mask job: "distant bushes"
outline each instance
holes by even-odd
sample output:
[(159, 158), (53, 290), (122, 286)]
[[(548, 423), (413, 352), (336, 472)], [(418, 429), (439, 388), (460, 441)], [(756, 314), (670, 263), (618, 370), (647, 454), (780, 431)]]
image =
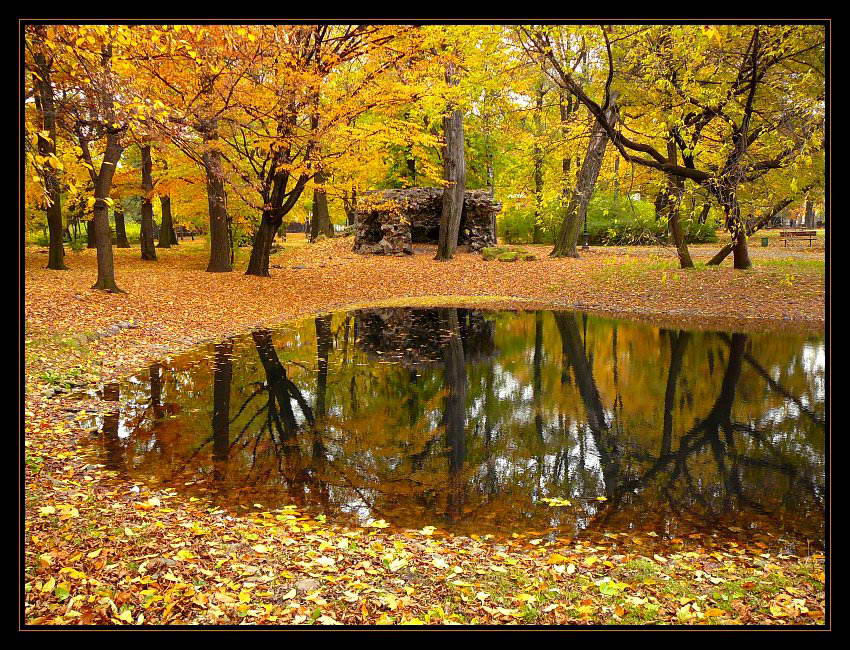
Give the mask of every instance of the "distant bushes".
[[(615, 198), (613, 193), (595, 193), (588, 207), (587, 222), (590, 244), (595, 245), (615, 246), (630, 245), (656, 245), (670, 242), (666, 219), (656, 219), (654, 204), (641, 200), (629, 200), (628, 196), (619, 195)], [(532, 243), (534, 220), (533, 210), (509, 209), (499, 219), (499, 235), (507, 244)], [(686, 243), (711, 243), (717, 241), (716, 230), (719, 224), (710, 216), (704, 224), (698, 223), (696, 216), (682, 210), (680, 220), (682, 227), (686, 234)], [(540, 225), (541, 243), (553, 245), (556, 231), (560, 227), (562, 205), (548, 205)]]

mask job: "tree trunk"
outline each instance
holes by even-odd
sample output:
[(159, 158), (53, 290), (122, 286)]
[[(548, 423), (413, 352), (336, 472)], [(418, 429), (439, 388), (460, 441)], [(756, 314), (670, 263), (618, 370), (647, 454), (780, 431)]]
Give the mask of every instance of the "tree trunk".
[(97, 280), (92, 288), (104, 290), (113, 293), (124, 293), (116, 284), (114, 272), (114, 263), (106, 199), (109, 195), (112, 185), (112, 181), (117, 164), (123, 151), (120, 141), (121, 132), (108, 132), (103, 160), (95, 184), (95, 198), (93, 227), (97, 250), (97, 261), (98, 271)]
[(162, 216), (161, 220), (159, 242), (157, 245), (158, 248), (170, 248), (172, 244), (176, 244), (176, 234), (174, 233), (173, 220), (171, 212), (171, 200), (169, 195), (159, 195)]
[[(462, 111), (456, 109), (448, 116), (443, 119), (444, 127), (445, 145), (443, 150), (444, 178), (449, 183), (444, 190), (439, 232), (438, 248), (435, 260), (445, 261), (452, 258), (457, 247), (465, 191), (466, 173)], [(450, 63), (447, 68), (446, 78), (449, 85), (457, 85), (458, 80), (455, 74), (454, 64)]]
[(273, 240), (276, 233), (282, 222), (273, 219), (264, 214), (261, 220), (254, 239), (250, 258), (246, 274), (266, 277), (270, 277), (269, 268), (269, 262), (270, 252)]
[(142, 260), (157, 261), (154, 238), (153, 205), (152, 201), (153, 195), (152, 164), (150, 145), (140, 146), (142, 167), (142, 193), (140, 243)]
[(810, 229), (815, 228), (814, 203), (810, 198), (807, 198), (805, 202), (805, 212), (804, 223), (805, 227)]
[(351, 226), (355, 225), (357, 213), (357, 199), (356, 190), (352, 190), (351, 199), (344, 195), (343, 202), (347, 220), (347, 224)]
[(543, 154), (540, 142), (542, 135), (542, 111), (545, 92), (541, 81), (537, 85), (534, 125), (533, 168), (535, 203), (535, 209), (532, 236), (532, 244), (540, 244), (542, 237), (543, 173)]
[[(782, 212), (793, 202), (794, 198), (790, 197), (775, 205), (764, 214), (751, 222), (745, 225), (747, 237), (751, 236), (775, 218)], [(707, 262), (708, 265), (719, 265), (734, 250), (735, 242), (733, 241), (721, 248), (718, 253)]]
[(128, 241), (126, 233), (125, 217), (122, 209), (115, 209), (114, 214), (116, 237), (116, 247), (121, 248), (129, 248), (131, 247)]
[[(55, 156), (57, 131), (56, 124), (56, 112), (50, 67), (43, 52), (37, 52), (34, 59), (38, 73), (34, 80), (36, 105), (42, 126), (42, 131), (48, 132), (48, 138), (42, 137), (41, 132), (37, 135), (39, 156)], [(61, 208), (61, 194), (60, 185), (56, 171), (49, 162), (44, 164), (40, 172), (44, 182), (47, 202), (46, 212), (49, 234), (49, 251), (47, 268), (53, 270), (67, 270), (64, 260), (63, 230)], [(46, 28), (42, 25), (35, 28), (39, 43), (43, 44)]]
[[(690, 255), (680, 223), (680, 212), (681, 198), (684, 191), (685, 182), (683, 178), (671, 175), (667, 175), (667, 186), (663, 190), (663, 209), (666, 213), (668, 228), (677, 250), (678, 257), (681, 268), (695, 268)], [(675, 141), (671, 137), (668, 141), (667, 149), (669, 163), (677, 164), (677, 153)]]
[(96, 235), (93, 218), (86, 221), (87, 248), (93, 249), (97, 248), (96, 243)]
[[(580, 229), (586, 218), (587, 208), (599, 174), (608, 139), (605, 129), (598, 121), (594, 121), (586, 155), (580, 169), (576, 188), (572, 195), (553, 249), (550, 255), (554, 257), (579, 257), (576, 247)], [(618, 115), (615, 95), (605, 114), (605, 119), (613, 126), (617, 119)]]
[(732, 236), (731, 249), (733, 256), (733, 265), (735, 269), (746, 270), (752, 267), (748, 252), (747, 238), (751, 233), (740, 217), (740, 207), (734, 194), (734, 190), (726, 187), (720, 187), (716, 191), (719, 201), (724, 208), (726, 227)]
[(699, 224), (706, 224), (710, 209), (710, 203), (706, 202), (703, 206), (698, 221)]
[(747, 236), (745, 230), (739, 218), (734, 234), (733, 263), (733, 268), (741, 270), (746, 270), (752, 268), (752, 264), (749, 257)]
[[(333, 228), (330, 219), (327, 197), (325, 190), (315, 187), (313, 197), (313, 216), (311, 224), (310, 240), (314, 242), (321, 235), (328, 237), (333, 237)], [(321, 186), (327, 179), (326, 175), (321, 171), (316, 174), (314, 181)]]
[(230, 260), (230, 253), (224, 181), (221, 162), (221, 153), (217, 149), (209, 148), (203, 154), (203, 160), (207, 183), (208, 206), (209, 212), (209, 231), (210, 259), (206, 272), (229, 272), (233, 270)]

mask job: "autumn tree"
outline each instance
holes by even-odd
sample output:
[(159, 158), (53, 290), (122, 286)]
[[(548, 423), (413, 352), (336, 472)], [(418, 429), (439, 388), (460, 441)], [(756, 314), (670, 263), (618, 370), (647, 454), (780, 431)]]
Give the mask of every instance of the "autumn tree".
[[(818, 133), (822, 126), (823, 82), (817, 74), (823, 58), (823, 29), (816, 26), (744, 26), (728, 25), (719, 27), (678, 26), (671, 31), (665, 26), (610, 26), (600, 28), (601, 55), (607, 63), (607, 73), (600, 101), (594, 101), (564, 63), (561, 26), (521, 28), (526, 48), (534, 57), (545, 59), (551, 66), (553, 80), (572, 94), (590, 111), (625, 160), (704, 187), (724, 210), (726, 226), (734, 242), (735, 269), (750, 268), (746, 229), (739, 198), (743, 186), (789, 164), (797, 157), (806, 156), (821, 145)], [(610, 106), (615, 79), (622, 88), (623, 67), (614, 62), (623, 61), (628, 72), (642, 71), (643, 93), (651, 88), (672, 89), (676, 99), (676, 112), (653, 118), (655, 126), (647, 133), (637, 130), (632, 138), (606, 121), (605, 110)], [(634, 57), (645, 57), (653, 41), (668, 39), (664, 49), (683, 53), (676, 67), (641, 65)], [(676, 147), (666, 148), (672, 138)]]
[(93, 214), (92, 222), (97, 251), (98, 276), (93, 288), (113, 292), (121, 292), (116, 283), (108, 211), (112, 201), (111, 197), (112, 181), (125, 146), (125, 136), (132, 123), (144, 110), (133, 91), (130, 73), (123, 60), (123, 55), (132, 44), (132, 37), (127, 28), (120, 26), (81, 25), (70, 27), (58, 27), (55, 36), (57, 51), (62, 53), (54, 60), (62, 62), (66, 95), (69, 99), (67, 109), (63, 114), (64, 129), (76, 138), (79, 155), (88, 172), (94, 195), (91, 199)]
[(34, 162), (43, 186), (43, 197), (41, 204), (45, 206), (49, 236), (48, 269), (64, 270), (68, 268), (64, 261), (63, 230), (60, 184), (58, 173), (63, 167), (56, 154), (57, 132), (57, 108), (53, 83), (51, 78), (55, 48), (48, 38), (46, 25), (27, 25), (27, 37), (25, 41), (27, 60), (32, 85), (31, 92), (37, 115), (33, 129), (36, 144), (29, 156)]
[[(257, 27), (257, 39), (267, 46), (259, 69), (251, 78), (251, 90), (242, 109), (245, 115), (229, 142), (245, 161), (246, 173), (262, 201), (262, 214), (254, 239), (247, 275), (269, 276), (269, 258), (272, 242), (285, 217), (295, 206), (310, 181), (319, 174), (319, 181), (327, 181), (323, 169), (332, 154), (333, 143), (329, 139), (331, 133), (346, 135), (339, 127), (349, 124), (353, 117), (379, 104), (392, 100), (399, 92), (383, 96), (376, 92), (375, 83), (398, 59), (405, 57), (412, 48), (404, 48), (383, 58), (366, 56), (371, 52), (384, 47), (400, 33), (408, 32), (409, 28), (367, 25), (297, 25)], [(359, 82), (343, 96), (332, 82), (334, 76), (350, 70), (354, 63)]]

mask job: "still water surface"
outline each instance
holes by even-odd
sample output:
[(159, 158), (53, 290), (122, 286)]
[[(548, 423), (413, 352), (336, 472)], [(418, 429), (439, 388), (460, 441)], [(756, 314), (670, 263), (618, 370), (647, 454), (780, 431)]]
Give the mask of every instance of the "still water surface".
[(102, 462), (127, 478), (204, 496), (237, 513), (260, 504), (265, 511), (291, 504), (334, 521), (360, 523), (380, 518), (402, 528), (429, 525), (460, 534), (546, 533), (574, 537), (586, 532), (652, 530), (665, 537), (739, 528), (816, 547), (823, 544), (825, 373), (824, 341), (822, 335), (750, 334), (674, 330), (568, 312), (398, 308), (361, 310), (318, 317), (276, 330), (258, 330), (151, 366), (146, 372), (104, 389), (104, 398), (116, 401), (116, 411), (98, 420), (93, 442)]

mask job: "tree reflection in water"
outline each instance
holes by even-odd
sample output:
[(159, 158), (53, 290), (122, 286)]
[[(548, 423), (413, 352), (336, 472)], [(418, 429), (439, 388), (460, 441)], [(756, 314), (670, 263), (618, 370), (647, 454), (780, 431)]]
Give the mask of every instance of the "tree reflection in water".
[[(133, 477), (211, 495), (224, 506), (259, 503), (269, 509), (294, 504), (340, 520), (382, 518), (405, 528), (430, 524), (461, 533), (557, 530), (571, 536), (590, 530), (652, 529), (671, 536), (735, 525), (822, 541), (824, 492), (824, 378), (822, 337), (676, 331), (564, 312), (491, 312), (441, 307), (437, 309), (377, 309), (321, 316), (285, 330), (259, 330), (151, 368), (121, 385), (121, 411), (102, 418), (100, 441), (107, 466)], [(546, 496), (571, 500), (570, 507), (549, 507)], [(105, 388), (104, 398), (118, 400), (118, 385)]]

